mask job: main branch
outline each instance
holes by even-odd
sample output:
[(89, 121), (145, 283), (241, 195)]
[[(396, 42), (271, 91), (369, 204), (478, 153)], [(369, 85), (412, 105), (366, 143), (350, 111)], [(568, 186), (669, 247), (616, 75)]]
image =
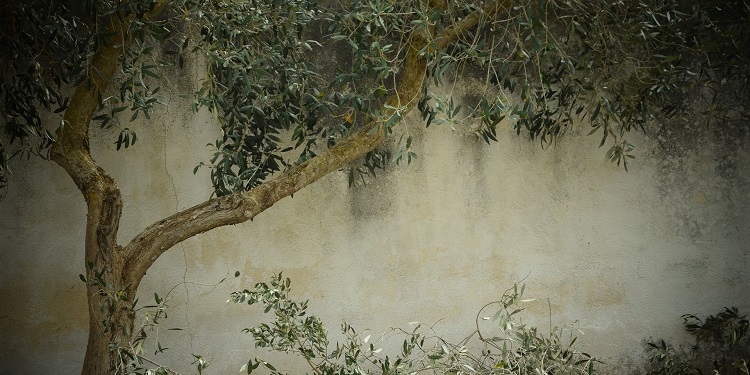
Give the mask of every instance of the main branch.
[[(101, 189), (106, 180), (111, 181), (103, 170), (96, 163), (91, 156), (89, 145), (89, 128), (92, 117), (98, 105), (101, 94), (108, 86), (119, 65), (119, 58), (129, 44), (128, 29), (135, 16), (122, 17), (112, 17), (111, 24), (108, 30), (111, 36), (94, 55), (87, 69), (89, 76), (86, 82), (76, 87), (64, 116), (63, 126), (57, 132), (57, 138), (51, 148), (50, 153), (51, 159), (64, 168), (69, 175), (74, 181), (88, 203), (91, 196), (96, 191)], [(160, 14), (168, 3), (168, 0), (159, 0), (154, 4), (154, 8), (143, 17), (150, 18)]]
[[(218, 227), (245, 222), (264, 211), (280, 200), (295, 193), (326, 175), (363, 156), (377, 147), (385, 138), (385, 129), (382, 123), (375, 121), (362, 128), (331, 148), (313, 158), (282, 173), (278, 177), (251, 190), (209, 200), (152, 224), (134, 238), (124, 249), (132, 272), (128, 279), (139, 281), (157, 258), (171, 247), (191, 237)], [(393, 96), (388, 99), (386, 108), (397, 108), (402, 117), (414, 107), (420, 96), (427, 66), (426, 58), (418, 52), (429, 43), (426, 36), (416, 30), (410, 37), (404, 68)], [(482, 17), (488, 17), (506, 9), (510, 0), (493, 2), (471, 14), (432, 39), (440, 49), (444, 48), (464, 33), (477, 25)], [(395, 115), (393, 109), (386, 111), (387, 116)]]
[[(373, 121), (326, 151), (282, 173), (275, 179), (264, 183), (249, 191), (236, 193), (222, 197), (214, 198), (155, 223), (148, 227), (131, 241), (125, 248), (128, 259), (128, 264), (133, 265), (131, 279), (140, 280), (147, 270), (160, 255), (173, 246), (188, 238), (221, 226), (241, 223), (251, 219), (282, 199), (295, 193), (326, 175), (361, 157), (379, 145), (385, 139), (385, 130), (382, 122)], [(426, 69), (426, 61), (417, 53), (427, 43), (423, 35), (415, 34), (410, 39), (409, 50), (405, 59), (405, 67), (396, 90), (397, 94), (389, 98), (387, 102), (389, 108), (398, 108), (399, 115), (403, 115), (414, 107), (419, 98)], [(395, 115), (395, 110), (391, 109), (386, 112), (387, 117)]]

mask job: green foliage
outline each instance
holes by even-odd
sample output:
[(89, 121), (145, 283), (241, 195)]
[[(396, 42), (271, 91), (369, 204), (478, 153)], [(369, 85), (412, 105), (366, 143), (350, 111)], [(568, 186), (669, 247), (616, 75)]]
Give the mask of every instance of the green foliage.
[[(83, 52), (89, 43), (82, 35), (88, 34), (88, 23), (84, 15), (76, 16), (66, 4), (50, 4), (49, 12), (40, 12), (40, 2), (29, 1), (21, 3), (5, 2), (0, 7), (0, 77), (2, 81), (0, 88), (0, 125), (3, 129), (0, 141), (0, 188), (7, 186), (7, 176), (10, 172), (8, 161), (14, 157), (23, 156), (27, 158), (34, 154), (46, 157), (45, 151), (55, 139), (52, 132), (42, 121), (42, 109), (56, 113), (62, 112), (67, 108), (68, 99), (62, 89), (63, 85), (71, 84), (84, 68)], [(68, 55), (68, 51), (78, 52)]]
[(510, 18), (487, 19), (479, 30), (468, 33), (466, 39), (446, 50), (440, 61), (463, 66), (465, 70), (479, 70), (478, 78), (484, 79), (484, 91), (468, 117), (480, 122), (475, 131), (488, 143), (496, 134), (496, 126), (506, 117), (511, 118), (518, 133), (525, 132), (544, 146), (553, 142), (576, 122), (588, 122), (593, 133), (601, 134), (600, 146), (612, 142), (606, 158), (627, 168), (633, 146), (623, 138), (632, 129), (643, 129), (651, 121), (674, 121), (681, 116), (694, 116), (695, 106), (709, 109), (704, 112), (706, 122), (727, 121), (726, 111), (741, 112), (735, 118), (749, 118), (746, 106), (750, 55), (744, 46), (750, 44), (750, 5), (745, 1), (588, 1), (566, 0), (562, 1), (535, 1), (514, 3)]
[(288, 165), (281, 154), (292, 149), (282, 138), (282, 133), (290, 134), (296, 146), (305, 145), (301, 158), (312, 156), (310, 147), (313, 143), (305, 143), (310, 132), (323, 131), (317, 126), (318, 118), (330, 112), (330, 106), (318, 90), (317, 74), (306, 61), (305, 54), (320, 44), (316, 41), (303, 39), (308, 35), (306, 29), (312, 20), (319, 17), (320, 11), (314, 1), (300, 0), (285, 1), (221, 2), (197, 2), (189, 19), (202, 27), (196, 49), (206, 56), (209, 78), (197, 93), (195, 109), (203, 105), (218, 115), (223, 137), (214, 144), (215, 153), (211, 161), (211, 178), (217, 194), (222, 195), (236, 191), (247, 190), (261, 183), (271, 174)]
[[(574, 326), (553, 329), (548, 336), (541, 335), (536, 328), (525, 325), (519, 321), (520, 304), (529, 301), (521, 299), (524, 288), (515, 287), (505, 293), (500, 301), (485, 306), (499, 305), (500, 309), (491, 317), (481, 318), (491, 321), (494, 327), (493, 336), (479, 330), (479, 312), (476, 331), (460, 343), (452, 344), (418, 323), (410, 330), (394, 330), (393, 335), (403, 337), (402, 346), (394, 351), (377, 347), (378, 340), (372, 340), (370, 333), (364, 337), (347, 323), (342, 323), (341, 330), (346, 339), (343, 343), (336, 343), (334, 348), (329, 341), (327, 332), (319, 318), (307, 314), (308, 301), (300, 302), (289, 299), (291, 281), (280, 274), (273, 277), (270, 283), (257, 283), (254, 289), (232, 293), (228, 302), (264, 305), (264, 313), (274, 312), (274, 321), (245, 329), (255, 339), (255, 346), (302, 356), (315, 374), (414, 374), (418, 373), (455, 374), (592, 374), (595, 361), (589, 354), (577, 352), (573, 346), (575, 340), (572, 336)], [(262, 365), (274, 374), (283, 374), (276, 366), (257, 356), (242, 366), (241, 372), (252, 373)], [(570, 341), (562, 339), (566, 334), (572, 335)]]
[(648, 353), (652, 368), (647, 374), (652, 375), (694, 375), (710, 373), (720, 375), (746, 375), (750, 374), (748, 367), (750, 347), (750, 327), (746, 315), (740, 315), (736, 307), (726, 308), (715, 316), (711, 315), (703, 319), (691, 314), (683, 315), (684, 326), (696, 339), (695, 344), (687, 351), (678, 350), (663, 340), (648, 343)]
[[(0, 140), (0, 187), (7, 185), (8, 160), (18, 156), (45, 155), (56, 130), (67, 125), (62, 119), (76, 85), (90, 85), (97, 73), (91, 69), (91, 59), (111, 41), (113, 20), (128, 20), (122, 51), (116, 76), (93, 119), (99, 126), (116, 128), (118, 150), (135, 144), (136, 126), (122, 127), (120, 120), (150, 116), (160, 102), (162, 82), (187, 60), (205, 65), (206, 78), (195, 90), (193, 109), (206, 108), (213, 112), (223, 133), (213, 144), (214, 156), (200, 165), (209, 168), (216, 195), (251, 189), (276, 172), (310, 158), (368, 122), (379, 122), (391, 132), (404, 115), (398, 107), (394, 116), (383, 116), (385, 98), (395, 95), (411, 35), (421, 35), (429, 43), (419, 52), (427, 61), (429, 78), (418, 106), (426, 125), (445, 123), (462, 132), (471, 132), (488, 143), (497, 140), (498, 127), (506, 123), (547, 147), (578, 122), (600, 136), (599, 146), (609, 145), (606, 158), (627, 168), (635, 147), (624, 138), (631, 129), (645, 129), (651, 121), (672, 121), (698, 113), (709, 125), (750, 118), (746, 105), (748, 94), (750, 5), (747, 0), (709, 1), (664, 0), (570, 1), (525, 0), (510, 2), (510, 9), (493, 17), (479, 16), (479, 25), (465, 30), (445, 48), (437, 48), (442, 34), (490, 3), (466, 0), (443, 2), (376, 0), (319, 3), (311, 0), (173, 0), (156, 17), (145, 16), (157, 5), (155, 0), (108, 1), (102, 0), (4, 2), (0, 9), (0, 90), (3, 136)], [(397, 150), (377, 149), (352, 168), (350, 182), (385, 167), (389, 162), (414, 159), (407, 129), (398, 130), (407, 140), (399, 143)], [(462, 105), (453, 99), (450, 88), (468, 75), (483, 81), (474, 98)]]
[[(280, 273), (273, 276), (269, 283), (258, 282), (253, 289), (232, 293), (227, 302), (261, 305), (265, 314), (273, 313), (273, 321), (242, 330), (252, 335), (256, 347), (298, 356), (305, 360), (313, 373), (334, 375), (351, 374), (504, 374), (508, 375), (541, 374), (594, 374), (597, 360), (575, 348), (577, 324), (568, 324), (562, 327), (551, 327), (548, 335), (540, 334), (539, 329), (522, 322), (523, 305), (534, 300), (523, 298), (525, 286), (516, 286), (506, 291), (499, 300), (484, 305), (476, 315), (476, 330), (458, 343), (445, 340), (432, 328), (413, 321), (409, 330), (395, 329), (376, 339), (371, 333), (363, 334), (344, 321), (340, 328), (345, 341), (332, 343), (321, 319), (308, 313), (308, 301), (297, 301), (290, 298), (291, 280)], [(750, 326), (747, 318), (733, 306), (703, 319), (691, 314), (683, 315), (683, 322), (687, 331), (695, 336), (696, 343), (687, 350), (677, 349), (663, 340), (647, 342), (650, 366), (645, 373), (649, 375), (749, 375), (747, 354), (750, 347)], [(109, 311), (131, 303), (135, 313), (140, 315), (139, 326), (130, 345), (126, 347), (109, 346), (118, 353), (115, 372), (138, 375), (174, 375), (179, 373), (156, 361), (155, 357), (169, 349), (158, 340), (162, 322), (167, 318), (168, 301), (175, 285), (164, 297), (154, 294), (154, 303), (135, 309), (136, 302), (129, 302), (125, 291), (107, 295), (100, 307)], [(240, 372), (249, 374), (264, 369), (272, 374), (284, 374), (282, 368), (255, 354), (241, 368)], [(210, 364), (201, 355), (191, 354), (196, 373), (202, 373)], [(101, 287), (98, 276), (89, 281), (81, 274), (82, 281)], [(401, 340), (399, 348), (381, 347), (385, 343)], [(493, 307), (499, 308), (490, 316), (485, 316), (484, 311)], [(103, 321), (105, 331), (112, 325)]]

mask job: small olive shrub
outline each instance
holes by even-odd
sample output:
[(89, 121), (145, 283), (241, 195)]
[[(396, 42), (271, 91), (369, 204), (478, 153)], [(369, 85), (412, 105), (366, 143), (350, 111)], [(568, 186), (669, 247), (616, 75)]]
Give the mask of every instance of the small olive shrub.
[[(411, 330), (396, 329), (393, 333), (404, 337), (402, 344), (391, 357), (370, 341), (371, 334), (363, 338), (353, 327), (345, 323), (340, 327), (346, 341), (332, 345), (320, 319), (313, 315), (308, 315), (308, 303), (289, 299), (291, 281), (280, 274), (274, 276), (269, 284), (263, 282), (255, 284), (255, 289), (232, 293), (228, 302), (264, 305), (264, 313), (273, 313), (274, 321), (243, 330), (253, 336), (256, 347), (302, 356), (316, 375), (383, 374), (532, 374), (542, 375), (593, 374), (595, 358), (573, 349), (575, 325), (556, 328), (547, 336), (540, 334), (537, 329), (521, 323), (518, 317), (522, 309), (518, 304), (530, 300), (521, 300), (525, 288), (516, 286), (506, 292), (499, 301), (488, 304), (478, 313), (475, 332), (458, 344), (452, 344), (435, 334), (433, 330), (416, 323)], [(241, 372), (251, 373), (262, 366), (270, 370), (271, 374), (283, 374), (272, 364), (257, 356), (242, 366)], [(492, 335), (479, 329), (481, 319), (492, 321), (495, 331)], [(496, 305), (501, 307), (492, 317), (480, 317), (484, 309)], [(569, 335), (570, 341), (560, 338)]]
[(703, 319), (691, 314), (683, 315), (683, 323), (687, 331), (694, 335), (696, 340), (693, 346), (687, 350), (679, 350), (663, 340), (648, 342), (648, 351), (651, 368), (647, 375), (699, 375), (703, 374), (724, 375), (750, 375), (747, 364), (750, 360), (750, 331), (748, 320), (745, 315), (740, 315), (736, 307), (726, 308), (715, 316), (711, 315)]

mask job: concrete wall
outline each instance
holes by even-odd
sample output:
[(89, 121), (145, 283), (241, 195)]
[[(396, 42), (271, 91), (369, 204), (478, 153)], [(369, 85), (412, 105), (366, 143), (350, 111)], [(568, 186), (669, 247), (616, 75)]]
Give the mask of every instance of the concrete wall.
[[(522, 278), (528, 284), (526, 296), (540, 298), (530, 305), (525, 319), (547, 327), (549, 298), (554, 325), (578, 320), (584, 333), (578, 340), (581, 348), (608, 362), (614, 372), (623, 372), (629, 362), (638, 363), (644, 339), (654, 336), (677, 341), (686, 339), (679, 317), (683, 313), (709, 314), (731, 304), (750, 311), (750, 250), (749, 187), (750, 147), (747, 130), (688, 123), (665, 124), (629, 138), (637, 145), (637, 157), (628, 173), (604, 160), (604, 152), (584, 129), (569, 132), (557, 146), (544, 150), (507, 128), (500, 131), (498, 144), (486, 145), (469, 135), (453, 134), (448, 127), (434, 126), (426, 131), (411, 118), (406, 123), (419, 157), (411, 166), (394, 166), (366, 185), (348, 189), (345, 172), (337, 172), (276, 205), (251, 222), (202, 234), (170, 250), (154, 265), (141, 286), (139, 297), (147, 304), (155, 292), (169, 296), (171, 310), (163, 328), (180, 327), (183, 331), (160, 331), (161, 342), (170, 349), (154, 359), (191, 374), (192, 352), (210, 360), (209, 374), (236, 373), (252, 352), (266, 354), (253, 348), (251, 337), (239, 331), (265, 319), (256, 307), (224, 304), (230, 292), (249, 287), (279, 271), (292, 278), (295, 297), (311, 299), (310, 310), (323, 318), (332, 334), (344, 320), (377, 336), (390, 327), (406, 327), (409, 321), (435, 323), (435, 331), (456, 340), (471, 332), (476, 311)], [(85, 291), (77, 275), (83, 272), (84, 201), (69, 178), (55, 164), (33, 160), (16, 168), (7, 197), (0, 205), (0, 373), (76, 373), (80, 369), (86, 342)], [(150, 223), (206, 199), (211, 191), (205, 170), (194, 176), (191, 168), (211, 156), (206, 146), (216, 132), (207, 113), (191, 114), (186, 103), (176, 97), (149, 122), (137, 123), (138, 141), (134, 148), (115, 152), (113, 132), (95, 131), (92, 142), (96, 159), (120, 183), (125, 203), (119, 242), (124, 243)], [(171, 91), (187, 91), (176, 83)]]

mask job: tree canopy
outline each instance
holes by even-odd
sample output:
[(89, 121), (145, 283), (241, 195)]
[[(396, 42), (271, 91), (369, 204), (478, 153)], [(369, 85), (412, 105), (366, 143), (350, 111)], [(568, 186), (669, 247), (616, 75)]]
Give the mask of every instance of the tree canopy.
[[(253, 188), (278, 171), (305, 160), (373, 121), (384, 124), (389, 131), (415, 103), (427, 125), (449, 122), (488, 141), (497, 138), (496, 127), (507, 117), (515, 129), (548, 146), (575, 122), (587, 124), (609, 148), (608, 157), (626, 166), (632, 146), (624, 137), (628, 130), (645, 127), (649, 120), (674, 118), (693, 106), (704, 108), (705, 121), (726, 121), (733, 113), (747, 118), (748, 28), (748, 3), (741, 1), (541, 1), (327, 1), (180, 1), (164, 3), (149, 0), (65, 2), (42, 0), (4, 5), (2, 33), (2, 104), (4, 136), (0, 144), (0, 184), (6, 185), (9, 158), (31, 154), (46, 156), (58, 130), (63, 130), (73, 86), (103, 84), (93, 60), (104, 45), (117, 49), (116, 64), (112, 60), (116, 82), (98, 94), (94, 124), (114, 130), (118, 149), (135, 144), (137, 132), (126, 124), (159, 108), (163, 69), (197, 59), (206, 67), (205, 81), (195, 89), (193, 111), (204, 107), (215, 113), (223, 135), (214, 145), (215, 155), (203, 165), (211, 169), (212, 182), (218, 196)], [(408, 49), (420, 45), (417, 54), (426, 61), (429, 79), (417, 97), (385, 103), (397, 93), (396, 79), (404, 73)], [(470, 108), (461, 108), (450, 96), (438, 95), (431, 88), (455, 84), (457, 77), (468, 74), (483, 81), (484, 89)], [(412, 158), (409, 138), (394, 153), (379, 148), (367, 154), (361, 167), (352, 170), (352, 176), (382, 168), (389, 159)], [(342, 60), (331, 70), (316, 56), (333, 51)], [(42, 111), (59, 114), (54, 124)]]
[[(127, 350), (133, 323), (132, 297), (148, 267), (163, 253), (185, 239), (217, 227), (245, 221), (330, 172), (349, 165), (351, 183), (386, 166), (389, 161), (412, 161), (412, 139), (397, 126), (414, 107), (426, 126), (449, 126), (490, 143), (498, 138), (498, 127), (507, 125), (544, 146), (553, 145), (571, 126), (587, 127), (607, 151), (607, 158), (627, 168), (634, 146), (626, 140), (629, 130), (646, 130), (650, 123), (702, 113), (697, 120), (718, 126), (734, 119), (747, 119), (750, 30), (750, 5), (747, 1), (627, 0), (520, 0), (363, 0), (318, 2), (311, 0), (33, 0), (0, 4), (0, 124), (0, 187), (7, 186), (12, 158), (36, 155), (53, 160), (67, 171), (87, 202), (86, 279), (89, 296), (90, 334), (84, 372), (97, 374), (126, 366), (133, 353)], [(116, 241), (123, 200), (115, 182), (90, 156), (90, 126), (112, 129), (117, 149), (136, 146), (138, 128), (127, 124), (158, 111), (167, 90), (160, 90), (166, 80), (187, 64), (203, 68), (202, 81), (194, 89), (192, 111), (210, 110), (222, 132), (213, 145), (213, 156), (197, 167), (209, 168), (215, 197), (149, 226), (123, 246)], [(467, 77), (482, 83), (472, 103), (459, 104), (449, 93)], [(396, 148), (382, 146), (389, 135), (398, 140)]]

